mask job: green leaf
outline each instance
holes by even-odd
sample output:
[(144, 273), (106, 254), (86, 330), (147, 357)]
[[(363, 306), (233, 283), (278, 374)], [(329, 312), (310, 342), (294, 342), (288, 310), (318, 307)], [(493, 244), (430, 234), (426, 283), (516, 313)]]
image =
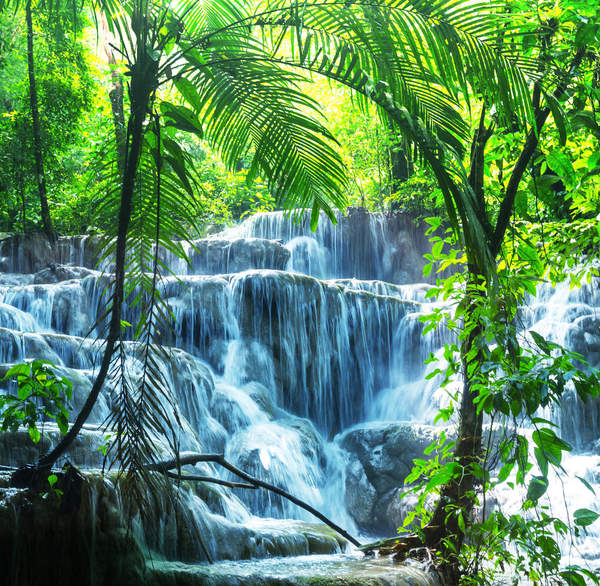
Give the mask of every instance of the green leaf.
[(541, 350), (547, 354), (549, 354), (551, 350), (549, 345), (543, 336), (532, 330), (528, 331), (536, 344)]
[(590, 491), (595, 495), (596, 494), (594, 489), (586, 479), (577, 475), (576, 474), (576, 478)]
[(33, 387), (30, 382), (26, 382), (25, 384), (19, 384), (17, 394), (20, 401), (24, 401), (31, 395), (33, 391)]
[(8, 370), (6, 374), (2, 380), (8, 380), (14, 377), (19, 375), (23, 375), (29, 377), (31, 370), (30, 364), (26, 363), (20, 363), (13, 366)]
[(48, 482), (51, 488), (54, 487), (54, 486), (58, 480), (58, 479), (57, 475), (53, 474), (52, 474), (48, 476)]
[(586, 582), (583, 576), (578, 572), (574, 570), (570, 569), (566, 570), (560, 572), (560, 576), (564, 579), (567, 586), (586, 586)]
[(542, 476), (534, 476), (531, 480), (527, 492), (526, 499), (535, 503), (544, 495), (547, 490), (549, 484), (548, 479)]
[(188, 80), (184, 78), (176, 80), (175, 85), (178, 90), (184, 98), (192, 107), (196, 112), (200, 112), (203, 108), (203, 104), (199, 96), (196, 88), (193, 83)]
[(575, 511), (573, 516), (575, 524), (582, 527), (586, 527), (590, 525), (596, 521), (600, 516), (600, 514), (597, 513), (588, 509), (582, 508)]
[(548, 459), (546, 456), (544, 451), (537, 446), (534, 450), (534, 454), (542, 475), (547, 476), (548, 472)]
[(594, 42), (596, 37), (596, 33), (598, 26), (594, 20), (590, 20), (577, 30), (574, 43), (576, 48), (580, 48)]
[(190, 109), (184, 106), (180, 106), (174, 105), (168, 102), (163, 102), (159, 105), (165, 119), (165, 126), (172, 126), (180, 130), (193, 133), (202, 138), (204, 133), (201, 125), (195, 113)]
[[(545, 98), (559, 132), (559, 142), (561, 146), (565, 146), (567, 140), (566, 117), (564, 111), (556, 98), (551, 93), (545, 93)], [(549, 162), (549, 166), (551, 166)]]
[(507, 479), (511, 472), (514, 467), (515, 462), (514, 461), (510, 461), (503, 465), (498, 474), (498, 482), (501, 483), (505, 481)]
[(557, 175), (563, 179), (567, 187), (572, 188), (577, 184), (577, 176), (572, 163), (568, 156), (561, 149), (555, 149), (546, 154), (546, 160), (549, 166)]
[(65, 435), (67, 433), (68, 429), (68, 416), (63, 413), (59, 413), (56, 418), (57, 424), (61, 433), (61, 434)]
[(37, 427), (33, 426), (28, 428), (29, 435), (34, 444), (38, 443), (41, 437), (40, 433)]

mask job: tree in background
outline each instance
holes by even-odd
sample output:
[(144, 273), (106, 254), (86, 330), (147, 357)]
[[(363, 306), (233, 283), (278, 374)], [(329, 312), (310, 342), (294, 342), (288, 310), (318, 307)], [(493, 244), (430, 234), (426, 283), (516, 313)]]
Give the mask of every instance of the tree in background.
[[(62, 204), (63, 192), (69, 190), (75, 170), (83, 165), (83, 157), (69, 148), (81, 139), (79, 127), (83, 114), (91, 108), (94, 83), (92, 79), (84, 45), (76, 38), (74, 30), (81, 30), (84, 22), (78, 14), (69, 9), (39, 10), (33, 14), (28, 3), (30, 19), (22, 10), (5, 8), (1, 15), (2, 43), (0, 62), (1, 97), (0, 108), (0, 156), (3, 162), (0, 172), (0, 189), (4, 196), (0, 205), (1, 230), (10, 231), (19, 230), (28, 231), (35, 227), (40, 216), (46, 235), (52, 239), (55, 231), (50, 215)], [(38, 205), (33, 204), (31, 184), (36, 184)], [(48, 207), (48, 197), (56, 205)]]
[(37, 87), (34, 63), (34, 47), (33, 40), (34, 36), (33, 27), (31, 0), (27, 0), (25, 7), (25, 14), (27, 29), (27, 63), (29, 86), (29, 100), (31, 119), (33, 146), (33, 153), (35, 165), (35, 175), (37, 182), (38, 194), (43, 228), (46, 235), (51, 242), (56, 241), (56, 234), (52, 225), (48, 204), (47, 196), (46, 177), (42, 150), (40, 117), (39, 110)]

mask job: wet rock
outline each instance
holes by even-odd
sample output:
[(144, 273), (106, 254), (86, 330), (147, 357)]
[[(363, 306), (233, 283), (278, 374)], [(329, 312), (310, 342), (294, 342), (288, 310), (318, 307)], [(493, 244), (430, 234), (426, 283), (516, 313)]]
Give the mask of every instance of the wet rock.
[(222, 240), (214, 238), (196, 241), (189, 254), (194, 274), (212, 274), (241, 272), (250, 269), (285, 269), (290, 253), (279, 241), (257, 238), (240, 238), (233, 240)]
[(442, 430), (431, 426), (403, 423), (382, 423), (359, 427), (354, 427), (337, 438), (339, 445), (350, 454), (346, 472), (346, 507), (361, 529), (377, 535), (394, 533), (401, 522), (404, 509), (397, 502), (406, 477), (412, 468), (413, 459), (423, 458), (425, 449), (437, 438)]
[(46, 497), (28, 490), (7, 488), (5, 476), (0, 491), (0, 563), (4, 569), (5, 583), (23, 586), (37, 586), (41, 584), (58, 584), (69, 586), (94, 583), (100, 586), (121, 586), (144, 583), (146, 574), (145, 560), (139, 547), (119, 515), (115, 516), (115, 498), (105, 495), (101, 483), (83, 482), (81, 500), (77, 508), (69, 513), (61, 512), (61, 501), (50, 492)]
[(385, 493), (402, 483), (412, 468), (413, 459), (423, 457), (424, 451), (440, 434), (441, 428), (419, 424), (397, 423), (380, 423), (361, 427), (355, 427), (341, 435), (338, 440), (341, 447), (357, 458), (365, 470), (367, 476), (379, 494)]
[[(416, 226), (413, 215), (406, 213), (370, 213), (360, 208), (348, 208), (347, 215), (337, 214), (337, 226), (332, 225), (323, 214), (315, 233), (310, 229), (309, 215), (301, 216), (291, 223), (284, 212), (273, 212), (250, 217), (239, 226), (224, 233), (269, 239), (282, 238), (287, 242), (301, 238), (310, 238), (316, 242), (319, 254), (326, 253), (329, 258), (327, 274), (321, 277), (354, 277), (367, 280), (378, 279), (393, 283), (414, 283), (423, 281), (423, 254), (431, 251), (431, 246), (424, 234), (424, 230)], [(312, 266), (322, 267), (322, 263), (311, 263), (302, 258), (295, 270), (302, 270)], [(306, 256), (306, 250), (301, 256)]]
[[(0, 436), (0, 462), (7, 465), (17, 467), (34, 463), (45, 453), (51, 450), (60, 440), (62, 436), (54, 424), (46, 423), (43, 427), (40, 423), (40, 430), (44, 432), (38, 444), (34, 444), (25, 430), (20, 430), (13, 432), (3, 432)], [(78, 467), (93, 468), (102, 468), (104, 459), (102, 452), (100, 448), (104, 442), (104, 435), (99, 431), (84, 427), (80, 434), (75, 438), (69, 450), (63, 458)]]
[(54, 249), (44, 234), (40, 233), (33, 233), (31, 234), (19, 234), (11, 236), (0, 241), (0, 256), (6, 259), (4, 262), (8, 272), (35, 273), (50, 264), (56, 262), (56, 254)]
[(355, 460), (349, 463), (346, 469), (345, 488), (346, 488), (345, 503), (347, 509), (360, 528), (370, 527), (373, 522), (373, 514), (378, 502), (378, 497), (377, 492), (368, 479), (363, 467), (360, 462)]
[(298, 558), (255, 561), (244, 565), (233, 562), (224, 562), (210, 565), (187, 566), (183, 564), (158, 562), (149, 566), (148, 584), (153, 586), (331, 586), (439, 586), (437, 579), (421, 569), (393, 564), (388, 560), (366, 560), (343, 556), (326, 559), (320, 556), (303, 556)]
[(6, 272), (35, 273), (55, 264), (67, 264), (90, 268), (94, 268), (97, 256), (96, 250), (98, 239), (93, 237), (83, 236), (76, 236), (60, 237), (55, 244), (51, 244), (43, 233), (32, 233), (30, 234), (16, 234), (0, 240), (0, 260)]
[[(323, 502), (318, 487), (324, 482), (322, 464), (322, 439), (314, 433), (314, 427), (310, 424), (305, 425), (300, 421), (281, 420), (254, 424), (235, 433), (228, 443), (225, 455), (226, 459), (249, 474), (275, 486), (292, 488), (295, 496), (319, 509)], [(287, 500), (274, 493), (265, 490), (249, 491), (239, 492), (239, 497), (247, 504), (253, 513), (275, 517), (298, 517), (299, 509)], [(291, 453), (295, 455), (294, 459), (290, 460)]]
[(219, 384), (217, 386), (210, 405), (210, 411), (229, 433), (233, 433), (258, 421), (267, 421), (267, 419), (253, 399), (245, 392), (231, 385)]
[(84, 267), (78, 267), (52, 263), (47, 267), (34, 274), (34, 284), (49, 284), (74, 279), (81, 279), (87, 276), (98, 274), (97, 272)]

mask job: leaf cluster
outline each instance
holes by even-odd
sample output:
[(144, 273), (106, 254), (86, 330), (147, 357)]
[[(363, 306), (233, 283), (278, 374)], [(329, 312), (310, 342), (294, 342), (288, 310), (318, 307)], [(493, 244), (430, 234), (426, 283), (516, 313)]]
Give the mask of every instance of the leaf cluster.
[(72, 382), (54, 372), (55, 367), (51, 362), (43, 360), (35, 360), (31, 362), (15, 364), (10, 368), (2, 379), (2, 382), (16, 382), (16, 393), (4, 392), (0, 394), (0, 418), (2, 431), (15, 431), (21, 426), (25, 426), (33, 442), (37, 444), (42, 436), (37, 423), (50, 419), (55, 420), (60, 432), (65, 434), (68, 427), (69, 413), (68, 409), (72, 394)]

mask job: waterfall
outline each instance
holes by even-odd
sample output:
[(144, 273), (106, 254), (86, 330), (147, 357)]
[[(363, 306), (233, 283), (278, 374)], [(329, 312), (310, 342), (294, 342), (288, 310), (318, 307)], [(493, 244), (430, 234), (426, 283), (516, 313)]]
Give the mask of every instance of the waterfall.
[[(349, 530), (373, 536), (395, 531), (407, 505), (399, 501), (398, 492), (414, 458), (422, 456), (427, 445), (440, 434), (433, 417), (447, 399), (423, 361), (453, 339), (441, 326), (423, 336), (422, 317), (441, 305), (425, 296), (432, 285), (422, 278), (423, 256), (430, 248), (423, 231), (408, 215), (375, 213), (354, 209), (346, 216), (338, 215), (336, 227), (323, 217), (316, 232), (311, 232), (305, 217), (293, 219), (279, 212), (256, 214), (237, 226), (208, 238), (180, 245), (190, 255), (187, 263), (162, 250), (161, 259), (173, 273), (163, 277), (159, 290), (176, 320), (168, 338), (169, 357), (160, 367), (174, 398), (170, 417), (183, 423), (177, 439), (182, 450), (224, 453), (233, 464), (300, 497)], [(74, 411), (82, 404), (97, 370), (101, 346), (94, 338), (103, 334), (103, 291), (109, 279), (110, 262), (96, 268), (93, 237), (62, 238), (54, 251), (41, 239), (10, 238), (0, 244), (0, 363), (6, 365), (34, 357), (50, 360), (74, 382)], [(308, 513), (268, 492), (199, 485), (196, 490), (187, 489), (187, 526), (201, 532), (216, 558), (236, 558), (311, 551)], [(547, 285), (518, 312), (524, 328), (530, 328), (584, 355), (593, 364), (600, 364), (600, 292), (597, 279), (579, 289)], [(600, 402), (583, 405), (574, 392), (566, 394), (562, 411), (552, 414), (563, 436), (576, 447), (564, 465), (596, 487), (600, 484)], [(111, 388), (104, 389), (85, 432), (69, 458), (91, 469), (102, 467), (98, 448), (103, 435), (95, 429), (112, 410)], [(577, 551), (587, 561), (600, 557), (600, 531), (593, 526)], [(151, 546), (172, 557), (171, 521), (156, 514), (162, 532)], [(567, 503), (576, 508), (591, 497), (574, 475), (565, 491)], [(6, 442), (0, 446), (1, 463), (18, 464), (32, 457), (32, 449), (8, 450)], [(126, 331), (130, 351), (127, 365), (132, 374), (140, 367), (131, 333)], [(125, 305), (123, 319), (135, 324), (141, 309)], [(218, 475), (215, 465), (199, 464), (198, 474)], [(202, 559), (198, 546), (186, 544), (188, 559)], [(507, 493), (497, 496), (510, 506), (516, 495)], [(44, 439), (51, 444), (59, 440), (55, 429)]]

